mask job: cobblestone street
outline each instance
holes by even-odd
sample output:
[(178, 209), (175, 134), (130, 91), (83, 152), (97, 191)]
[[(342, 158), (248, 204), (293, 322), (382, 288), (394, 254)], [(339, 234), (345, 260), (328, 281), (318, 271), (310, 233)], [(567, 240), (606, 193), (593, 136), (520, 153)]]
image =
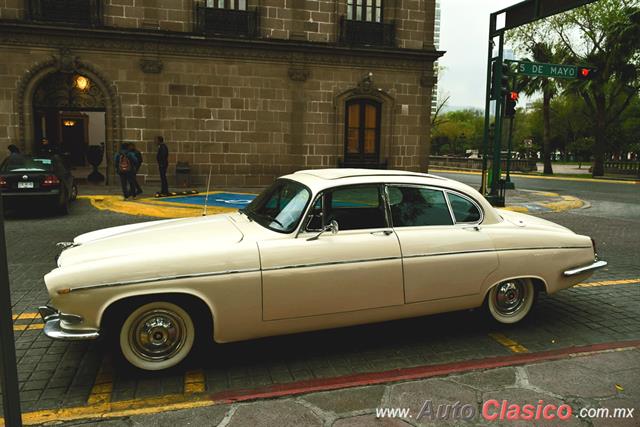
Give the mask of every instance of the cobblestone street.
[(34, 316), (37, 306), (48, 301), (42, 277), (54, 267), (55, 242), (70, 240), (78, 234), (100, 228), (148, 220), (148, 218), (131, 216), (93, 209), (87, 201), (79, 201), (73, 206), (71, 214), (65, 217), (9, 217), (6, 223), (21, 396), (24, 412), (144, 399), (173, 397), (198, 394), (223, 395), (243, 390), (277, 386), (296, 382), (506, 356), (519, 352), (540, 352), (571, 347), (640, 339), (640, 266), (636, 258), (640, 248), (640, 229), (637, 218), (608, 218), (590, 215), (590, 209), (578, 209), (560, 213), (547, 213), (540, 216), (566, 226), (579, 233), (591, 234), (596, 240), (601, 257), (610, 263), (607, 269), (599, 272), (586, 284), (550, 296), (542, 296), (532, 314), (523, 322), (512, 327), (496, 327), (479, 311), (460, 312), (385, 323), (221, 345), (213, 344), (202, 350), (186, 366), (164, 373), (140, 374), (112, 365), (108, 350), (102, 342), (79, 343), (52, 342), (42, 334), (40, 319)]

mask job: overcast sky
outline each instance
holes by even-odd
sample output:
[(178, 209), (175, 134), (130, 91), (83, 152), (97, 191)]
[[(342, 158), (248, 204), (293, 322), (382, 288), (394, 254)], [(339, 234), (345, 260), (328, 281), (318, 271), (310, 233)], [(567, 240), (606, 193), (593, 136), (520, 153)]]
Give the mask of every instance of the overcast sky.
[(439, 76), (439, 93), (452, 96), (448, 103), (448, 107), (475, 107), (484, 109), (484, 104), (486, 77), (486, 61), (489, 17), (490, 13), (519, 2), (521, 0), (440, 0), (441, 18), (440, 50), (447, 51), (439, 62), (444, 69)]

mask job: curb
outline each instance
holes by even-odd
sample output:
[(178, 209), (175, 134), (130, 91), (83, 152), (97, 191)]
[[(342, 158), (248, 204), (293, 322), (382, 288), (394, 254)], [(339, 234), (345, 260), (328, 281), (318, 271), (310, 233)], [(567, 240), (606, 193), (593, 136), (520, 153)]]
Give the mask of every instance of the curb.
[[(635, 185), (640, 184), (640, 180), (630, 179), (602, 178), (587, 178), (565, 177), (559, 175), (555, 176), (537, 175), (533, 175), (516, 172), (512, 172), (512, 175), (517, 177), (529, 179), (560, 180), (568, 181), (589, 182), (607, 183), (616, 184), (624, 184)], [(454, 173), (474, 175), (481, 175), (480, 171), (468, 169), (448, 169), (430, 168), (428, 173)]]

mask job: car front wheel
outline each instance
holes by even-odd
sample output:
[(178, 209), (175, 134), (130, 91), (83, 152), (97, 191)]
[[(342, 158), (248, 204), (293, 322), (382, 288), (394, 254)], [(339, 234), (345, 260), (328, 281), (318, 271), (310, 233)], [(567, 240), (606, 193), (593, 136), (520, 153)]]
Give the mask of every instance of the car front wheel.
[(505, 324), (512, 324), (520, 321), (529, 313), (533, 305), (535, 298), (535, 289), (531, 279), (511, 279), (500, 283), (492, 288), (487, 296), (486, 305), (487, 311), (497, 322)]
[(121, 328), (119, 338), (120, 348), (125, 359), (134, 366), (140, 369), (152, 371), (162, 370), (175, 366), (187, 357), (193, 347), (195, 336), (195, 330), (193, 321), (189, 314), (181, 307), (173, 303), (165, 301), (146, 303), (134, 310), (124, 321)]

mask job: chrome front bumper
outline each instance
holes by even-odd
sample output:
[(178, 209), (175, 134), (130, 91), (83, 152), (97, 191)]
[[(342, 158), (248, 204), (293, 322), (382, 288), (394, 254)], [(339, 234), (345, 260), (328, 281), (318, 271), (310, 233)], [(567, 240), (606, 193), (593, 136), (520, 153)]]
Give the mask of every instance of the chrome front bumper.
[(44, 334), (51, 339), (68, 341), (87, 340), (93, 340), (99, 338), (100, 334), (99, 330), (95, 329), (79, 330), (74, 330), (66, 329), (62, 326), (61, 322), (72, 324), (76, 324), (82, 322), (82, 318), (76, 315), (60, 313), (59, 311), (49, 306), (42, 306), (37, 309), (44, 323)]
[(568, 277), (592, 271), (604, 267), (608, 264), (606, 261), (599, 260), (595, 260), (593, 263), (585, 266), (578, 267), (568, 270), (564, 271), (563, 275)]

